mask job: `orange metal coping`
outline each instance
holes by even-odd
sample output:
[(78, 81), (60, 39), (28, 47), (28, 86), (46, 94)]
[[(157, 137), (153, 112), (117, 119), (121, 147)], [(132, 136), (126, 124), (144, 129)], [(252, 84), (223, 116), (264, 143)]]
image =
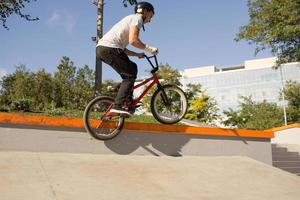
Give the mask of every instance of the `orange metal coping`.
[(290, 125), (278, 127), (270, 129), (269, 130), (269, 131), (273, 131), (274, 132), (288, 129), (293, 128), (300, 128), (300, 124), (290, 124)]
[[(138, 123), (126, 122), (124, 128), (124, 129), (128, 130), (145, 131), (150, 131), (156, 133), (168, 133), (183, 134), (202, 135), (219, 136), (242, 137), (265, 138), (273, 138), (274, 134), (272, 130), (264, 131), (234, 129), (213, 128), (207, 127), (196, 127), (181, 125), (168, 125), (158, 124), (142, 123)], [(14, 124), (37, 125), (47, 126), (62, 127), (83, 128), (84, 124), (82, 119), (74, 118), (57, 117), (37, 116), (33, 116), (17, 114), (5, 113), (0, 113), (0, 123)]]

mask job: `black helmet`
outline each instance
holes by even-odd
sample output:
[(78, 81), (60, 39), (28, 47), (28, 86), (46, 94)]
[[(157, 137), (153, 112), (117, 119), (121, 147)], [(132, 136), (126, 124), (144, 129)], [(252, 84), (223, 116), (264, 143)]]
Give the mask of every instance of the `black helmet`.
[(145, 10), (143, 9), (147, 9), (148, 11), (152, 11), (154, 14), (154, 8), (152, 4), (148, 2), (138, 2), (135, 7), (135, 13), (141, 13)]

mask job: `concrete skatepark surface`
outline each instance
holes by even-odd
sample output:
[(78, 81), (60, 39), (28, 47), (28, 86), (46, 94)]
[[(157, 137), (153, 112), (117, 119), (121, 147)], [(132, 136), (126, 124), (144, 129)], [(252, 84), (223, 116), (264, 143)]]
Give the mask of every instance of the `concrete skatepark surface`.
[(84, 199), (88, 200), (103, 199), (109, 200), (132, 199), (154, 199), (158, 200), (169, 199), (189, 199), (193, 200), (198, 199), (259, 199), (298, 200), (300, 196), (300, 178), (297, 176), (249, 158), (236, 156), (216, 156), (212, 157), (190, 156), (179, 157), (161, 156), (104, 155), (84, 154), (27, 152), (6, 151), (0, 151), (0, 200), (7, 200), (80, 200)]
[[(235, 137), (225, 137), (224, 130), (212, 129), (220, 134), (224, 133), (223, 137), (219, 136), (177, 135), (172, 134), (130, 133), (122, 134), (115, 140), (108, 142), (90, 140), (87, 134), (73, 130), (65, 131), (48, 129), (44, 130), (39, 128), (35, 129), (19, 126), (5, 126), (0, 131), (0, 200), (63, 200), (130, 199), (153, 199), (157, 200), (190, 199), (223, 199), (227, 200), (238, 199), (262, 199), (295, 200), (300, 198), (300, 177), (271, 166), (259, 158), (271, 156), (270, 133), (266, 132), (254, 132), (232, 131), (228, 134)], [(222, 151), (222, 155), (186, 155), (197, 149), (201, 151), (208, 150), (216, 154), (215, 150)], [(181, 153), (179, 157), (163, 156), (169, 153), (170, 147), (174, 148), (175, 143), (175, 150)], [(239, 156), (232, 156), (236, 153), (243, 153)], [(252, 150), (260, 155), (251, 154)], [(192, 149), (186, 147), (192, 143)], [(127, 147), (120, 150), (120, 146)], [(143, 155), (133, 155), (135, 153)]]

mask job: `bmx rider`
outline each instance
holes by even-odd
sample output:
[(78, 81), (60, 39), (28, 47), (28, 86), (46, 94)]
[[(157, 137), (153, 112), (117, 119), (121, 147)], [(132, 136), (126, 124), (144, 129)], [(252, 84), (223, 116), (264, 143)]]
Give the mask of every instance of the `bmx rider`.
[(138, 2), (135, 7), (135, 14), (127, 16), (120, 21), (111, 28), (98, 42), (96, 52), (99, 58), (104, 62), (112, 67), (122, 78), (122, 82), (118, 91), (113, 107), (110, 112), (118, 114), (126, 115), (131, 116), (134, 111), (124, 109), (123, 106), (125, 100), (131, 101), (133, 95), (132, 92), (132, 88), (137, 77), (137, 64), (131, 61), (128, 56), (134, 56), (140, 58), (144, 58), (144, 53), (139, 53), (128, 50), (126, 47), (130, 44), (136, 48), (141, 49), (154, 55), (158, 55), (158, 49), (150, 46), (142, 42), (139, 37), (140, 31), (144, 24), (149, 23), (154, 15), (154, 9), (153, 5), (148, 2)]

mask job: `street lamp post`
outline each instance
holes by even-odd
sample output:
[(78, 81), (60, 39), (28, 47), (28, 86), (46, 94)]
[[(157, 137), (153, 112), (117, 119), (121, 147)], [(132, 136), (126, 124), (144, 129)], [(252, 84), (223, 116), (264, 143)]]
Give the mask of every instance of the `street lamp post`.
[[(97, 6), (97, 33), (96, 37), (92, 38), (96, 43), (97, 44), (99, 39), (102, 38), (103, 34), (103, 7), (104, 3), (103, 0), (94, 0), (93, 3), (93, 4)], [(101, 93), (102, 77), (102, 63), (96, 52), (96, 57), (95, 76), (95, 94), (98, 95)]]
[(285, 77), (284, 79), (283, 74), (282, 65), (280, 65), (280, 71), (281, 79), (282, 93), (281, 91), (282, 95), (283, 110), (284, 112), (284, 122), (285, 126), (287, 125), (287, 121), (286, 106), (285, 100), (284, 89), (284, 85)]

